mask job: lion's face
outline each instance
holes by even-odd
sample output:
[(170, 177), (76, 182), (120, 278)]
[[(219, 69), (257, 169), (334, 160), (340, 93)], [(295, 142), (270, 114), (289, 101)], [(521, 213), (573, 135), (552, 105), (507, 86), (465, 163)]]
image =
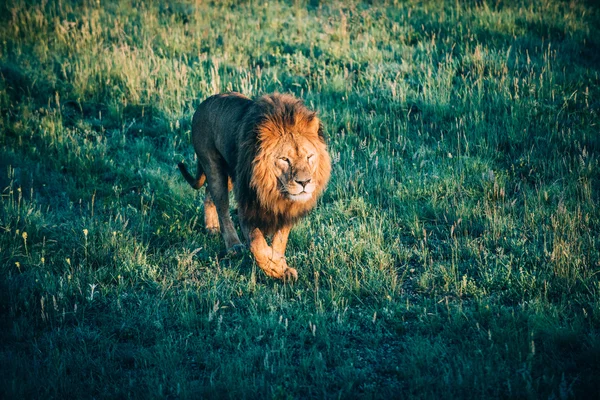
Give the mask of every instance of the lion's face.
[(317, 183), (314, 177), (317, 168), (319, 164), (319, 153), (316, 147), (303, 137), (295, 137), (291, 136), (283, 139), (277, 150), (273, 155), (272, 160), (275, 174), (277, 178), (279, 191), (283, 197), (296, 202), (305, 202), (311, 199), (315, 194)]
[(305, 213), (314, 207), (318, 198), (325, 188), (330, 176), (331, 164), (319, 118), (291, 96), (279, 95), (275, 97), (264, 97), (259, 101), (266, 116), (255, 129), (258, 133), (256, 147), (257, 151), (252, 159), (252, 170), (249, 184), (255, 191), (262, 208), (276, 215), (294, 218)]

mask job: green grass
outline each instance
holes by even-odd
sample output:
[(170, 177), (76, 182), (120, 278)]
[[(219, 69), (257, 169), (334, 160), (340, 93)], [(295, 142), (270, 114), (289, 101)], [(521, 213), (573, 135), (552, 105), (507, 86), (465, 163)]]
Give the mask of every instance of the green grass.
[[(563, 399), (600, 396), (600, 10), (592, 2), (574, 1), (359, 2), (295, 1), (244, 2), (64, 1), (33, 2), (8, 0), (0, 6), (0, 387), (3, 398), (540, 398)], [(286, 257), (301, 275), (295, 286), (266, 278), (249, 257), (223, 258), (224, 243), (202, 230), (202, 193), (192, 191), (175, 168), (182, 158), (191, 162), (190, 125), (194, 107), (210, 94), (234, 89), (251, 96), (276, 91), (293, 93), (318, 110), (328, 133), (333, 165), (332, 181), (315, 211), (292, 231)]]

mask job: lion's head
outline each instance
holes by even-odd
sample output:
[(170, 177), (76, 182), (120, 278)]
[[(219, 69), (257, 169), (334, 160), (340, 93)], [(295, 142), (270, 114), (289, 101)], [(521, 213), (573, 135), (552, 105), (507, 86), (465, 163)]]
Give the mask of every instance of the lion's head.
[(330, 177), (331, 163), (327, 150), (321, 122), (314, 112), (306, 108), (301, 101), (292, 96), (280, 94), (272, 94), (257, 99), (253, 118), (256, 122), (253, 129), (254, 147), (252, 163), (252, 171), (249, 182), (250, 186), (256, 193), (257, 199), (263, 209), (277, 215), (284, 215), (292, 220), (303, 215), (314, 207), (319, 196), (323, 191)]

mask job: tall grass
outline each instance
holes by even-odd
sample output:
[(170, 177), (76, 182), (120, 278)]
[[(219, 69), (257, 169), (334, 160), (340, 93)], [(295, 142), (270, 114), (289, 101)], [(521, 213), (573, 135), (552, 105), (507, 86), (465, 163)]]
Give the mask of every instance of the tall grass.
[[(11, 0), (0, 5), (0, 375), (4, 398), (124, 397), (371, 398), (580, 398), (599, 395), (600, 319), (599, 107), (600, 13), (592, 3), (551, 1), (487, 2), (224, 2), (84, 1), (34, 2)], [(182, 158), (191, 160), (190, 123), (194, 107), (208, 95), (230, 89), (254, 96), (273, 91), (294, 93), (318, 111), (325, 124), (334, 163), (332, 181), (318, 208), (292, 231), (287, 257), (301, 277), (295, 285), (284, 285), (266, 278), (249, 257), (223, 257), (223, 242), (202, 231), (202, 199), (187, 186), (174, 167)]]

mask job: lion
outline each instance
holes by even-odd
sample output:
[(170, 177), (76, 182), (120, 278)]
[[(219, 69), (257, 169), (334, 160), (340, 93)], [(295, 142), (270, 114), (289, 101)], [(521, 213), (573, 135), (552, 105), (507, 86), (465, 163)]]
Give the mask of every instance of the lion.
[[(329, 180), (331, 171), (331, 163), (321, 122), (314, 111), (309, 110), (302, 101), (290, 95), (277, 93), (266, 95), (254, 100), (235, 92), (210, 96), (199, 105), (192, 119), (192, 141), (197, 157), (197, 168), (196, 177), (191, 176), (183, 162), (177, 164), (187, 182), (195, 189), (200, 189), (206, 181), (207, 189), (204, 202), (204, 218), (206, 229), (213, 234), (221, 231), (228, 252), (238, 253), (245, 248), (239, 238), (229, 213), (229, 190), (233, 189), (238, 206), (238, 217), (242, 233), (257, 264), (269, 277), (285, 280), (297, 280), (297, 270), (287, 265), (285, 254), (289, 233), (293, 225), (315, 207)], [(268, 237), (272, 237), (270, 246), (267, 242)]]

